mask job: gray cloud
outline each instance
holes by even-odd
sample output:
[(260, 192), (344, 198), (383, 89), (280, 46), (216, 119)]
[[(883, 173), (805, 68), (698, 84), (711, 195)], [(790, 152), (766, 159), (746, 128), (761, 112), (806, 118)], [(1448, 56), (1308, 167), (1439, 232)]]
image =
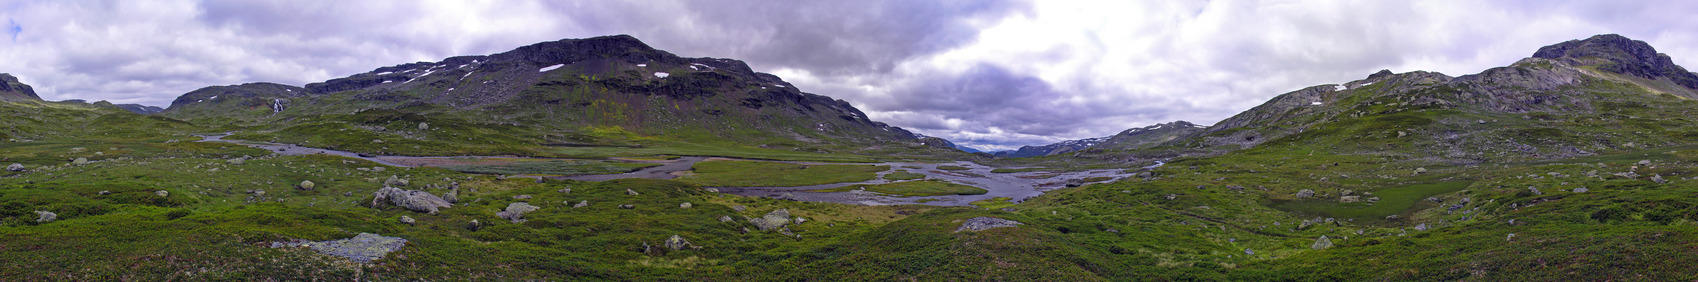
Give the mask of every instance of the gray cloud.
[(1364, 2), (1336, 1), (1248, 2), (1236, 1), (768, 1), (341, 1), (337, 2), (160, 0), (156, 1), (31, 1), (0, 4), (10, 41), (0, 48), (0, 71), (17, 75), (48, 99), (81, 99), (164, 105), (177, 95), (200, 87), (262, 81), (300, 85), (403, 63), (499, 52), (535, 42), (613, 34), (631, 34), (656, 47), (683, 55), (743, 59), (760, 71), (776, 73), (807, 91), (848, 100), (875, 119), (972, 146), (1001, 149), (1113, 134), (1126, 128), (1176, 120), (1210, 124), (1285, 92), (1308, 86), (1359, 79), (1378, 69), (1438, 71), (1457, 76), (1515, 62), (1541, 46), (1602, 33), (1617, 33), (1647, 41), (1685, 66), (1698, 65), (1698, 22), (1686, 14), (1698, 5), (1690, 2), (1480, 1)]

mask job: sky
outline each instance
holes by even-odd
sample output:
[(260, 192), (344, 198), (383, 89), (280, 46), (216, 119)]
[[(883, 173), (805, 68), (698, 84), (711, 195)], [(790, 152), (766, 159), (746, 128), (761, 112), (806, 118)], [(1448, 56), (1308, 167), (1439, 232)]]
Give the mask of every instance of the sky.
[(47, 100), (83, 99), (165, 106), (177, 96), (202, 87), (257, 82), (299, 85), (362, 73), (379, 67), (465, 55), (491, 54), (542, 41), (626, 33), (679, 56), (729, 58), (746, 61), (757, 71), (776, 74), (804, 91), (846, 100), (876, 120), (983, 150), (1002, 150), (1074, 139), (1109, 136), (1128, 128), (1179, 120), (1209, 125), (1297, 88), (1362, 79), (1381, 68), (1399, 72), (1426, 70), (1458, 76), (1511, 64), (1543, 46), (1610, 32), (1647, 42), (1682, 66), (1698, 66), (1698, 16), (1698, 2), (1688, 1), (936, 1), (903, 0), (811, 1), (650, 0), (634, 1), (432, 1), (428, 0), (366, 1), (58, 1), (0, 0), (5, 36), (0, 39), (0, 72), (16, 75)]

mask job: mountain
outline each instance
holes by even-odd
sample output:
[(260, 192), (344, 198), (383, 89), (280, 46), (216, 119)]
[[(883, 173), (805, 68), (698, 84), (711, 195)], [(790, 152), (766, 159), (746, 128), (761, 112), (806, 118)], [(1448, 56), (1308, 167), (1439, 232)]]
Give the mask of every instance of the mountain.
[(994, 153), (997, 157), (1019, 158), (1055, 155), (1082, 150), (1094, 146), (1110, 139), (1112, 137), (1101, 137), (1097, 138), (1093, 138), (1074, 140), (1069, 140), (1042, 146), (1024, 146), (1012, 151), (1003, 151)]
[[(711, 144), (821, 153), (895, 154), (916, 150), (938, 152), (919, 142), (917, 136), (903, 129), (867, 119), (864, 113), (842, 100), (804, 92), (776, 76), (753, 71), (746, 63), (734, 59), (681, 57), (651, 47), (630, 36), (621, 35), (538, 43), (491, 55), (450, 57), (438, 62), (420, 62), (377, 68), (372, 71), (297, 87), (267, 83), (208, 87), (180, 96), (163, 114), (173, 118), (251, 128), (251, 132), (235, 137), (294, 143), (306, 142), (371, 153), (438, 154), (405, 148), (452, 148), (464, 152), (532, 154), (554, 144), (573, 146), (656, 146), (680, 143)], [(450, 125), (439, 130), (461, 130), (444, 134), (426, 134), (412, 129), (420, 123)], [(330, 130), (360, 138), (318, 138), (312, 136)], [(406, 144), (371, 145), (372, 140), (408, 140)], [(464, 142), (467, 136), (486, 142)]]
[(127, 111), (138, 114), (151, 114), (163, 112), (166, 109), (155, 106), (151, 106), (136, 104), (116, 104), (112, 106), (114, 106)]
[[(1349, 154), (1383, 154), (1427, 158), (1463, 163), (1562, 158), (1695, 143), (1698, 129), (1685, 119), (1698, 96), (1698, 76), (1672, 63), (1666, 54), (1659, 54), (1648, 44), (1616, 35), (1602, 35), (1548, 46), (1511, 65), (1459, 77), (1424, 71), (1399, 73), (1383, 70), (1356, 81), (1313, 86), (1280, 95), (1265, 103), (1204, 129), (1164, 143), (1152, 150), (1105, 150), (1086, 157), (1109, 159), (1142, 159), (1216, 155), (1232, 151), (1269, 146), (1310, 149)], [(1662, 134), (1640, 134), (1654, 129)]]
[(7, 73), (0, 73), (0, 101), (10, 101), (14, 102), (23, 101), (42, 101), (29, 85), (21, 83), (17, 78)]

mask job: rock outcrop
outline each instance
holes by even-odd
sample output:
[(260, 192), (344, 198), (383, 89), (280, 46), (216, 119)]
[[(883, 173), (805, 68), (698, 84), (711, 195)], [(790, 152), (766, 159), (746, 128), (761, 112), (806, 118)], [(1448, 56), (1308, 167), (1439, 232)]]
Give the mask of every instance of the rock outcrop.
[(445, 200), (427, 192), (414, 190), (404, 190), (392, 187), (385, 187), (375, 192), (371, 207), (376, 208), (380, 208), (385, 205), (391, 205), (403, 208), (417, 212), (423, 212), (431, 214), (437, 213), (440, 208), (447, 208), (452, 206), (449, 202)]
[(318, 241), (272, 242), (271, 248), (294, 247), (307, 247), (322, 254), (345, 258), (358, 263), (367, 263), (382, 258), (389, 253), (401, 250), (408, 240), (398, 237), (391, 237), (368, 233), (360, 233), (354, 237), (347, 239), (327, 241)]
[(57, 214), (49, 211), (34, 211), (38, 216), (36, 222), (41, 223), (45, 223), (55, 221), (57, 217)]
[(787, 209), (779, 209), (771, 212), (760, 218), (751, 218), (749, 223), (756, 225), (757, 228), (762, 231), (767, 231), (781, 228), (791, 223), (790, 215)]
[(541, 207), (532, 206), (525, 202), (515, 202), (506, 207), (504, 211), (498, 212), (497, 216), (517, 223), (525, 221), (522, 217), (526, 213), (538, 210)]
[(1019, 222), (1005, 219), (989, 217), (977, 217), (965, 220), (955, 232), (968, 231), (966, 230), (979, 231), (995, 228), (1010, 227), (1015, 227), (1024, 224)]

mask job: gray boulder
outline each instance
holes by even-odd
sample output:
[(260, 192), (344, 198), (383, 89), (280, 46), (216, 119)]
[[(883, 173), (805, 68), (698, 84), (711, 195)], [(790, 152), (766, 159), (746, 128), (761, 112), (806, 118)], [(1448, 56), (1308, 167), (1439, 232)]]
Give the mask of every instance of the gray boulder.
[(1660, 174), (1655, 174), (1649, 179), (1652, 181), (1656, 183), (1663, 184), (1668, 182), (1668, 181), (1661, 177)]
[(447, 208), (452, 206), (449, 202), (445, 200), (427, 192), (414, 190), (404, 190), (392, 187), (385, 187), (374, 193), (374, 198), (370, 207), (379, 208), (386, 204), (404, 208), (417, 212), (425, 212), (431, 214), (436, 214), (440, 208)]
[(533, 206), (523, 202), (516, 202), (510, 204), (505, 210), (497, 213), (497, 216), (506, 219), (513, 221), (515, 223), (523, 222), (523, 214), (538, 210), (540, 207)]
[(167, 197), (169, 196), (169, 192), (165, 190), (159, 190), (155, 192), (155, 194), (161, 197)]
[(664, 243), (665, 247), (669, 249), (674, 251), (681, 250), (692, 245), (692, 244), (685, 240), (680, 236), (675, 234), (669, 237)]
[(89, 163), (89, 160), (83, 157), (75, 158), (72, 162), (73, 165), (85, 165)]
[(692, 208), (693, 206), (693, 204), (688, 202), (683, 202), (685, 203), (680, 204), (680, 208), (687, 209)]
[(55, 213), (48, 211), (34, 211), (39, 216), (36, 222), (41, 223), (45, 223), (55, 221), (57, 216)]
[(459, 201), (459, 197), (458, 193), (459, 189), (457, 185), (456, 185), (451, 188), (449, 192), (445, 194), (442, 198), (446, 201), (450, 203), (456, 203)]
[(360, 263), (368, 263), (374, 260), (382, 258), (388, 253), (400, 250), (408, 240), (398, 237), (390, 237), (367, 233), (361, 233), (353, 238), (329, 241), (307, 242), (274, 242), (271, 247), (275, 248), (288, 247), (307, 247), (317, 252), (327, 255), (345, 258)]
[(302, 190), (311, 190), (315, 189), (316, 185), (315, 183), (309, 180), (304, 180), (299, 184), (298, 188)]
[(1295, 194), (1295, 197), (1300, 199), (1312, 197), (1315, 193), (1315, 191), (1310, 189), (1303, 189), (1301, 190)]
[(530, 195), (516, 195), (511, 198), (518, 200), (524, 200), (531, 199), (534, 197)]
[(226, 163), (230, 165), (241, 165), (245, 164), (245, 159), (243, 158), (232, 158), (234, 159), (230, 159), (226, 160)]
[(1009, 227), (1015, 227), (1024, 223), (1022, 223), (1005, 219), (989, 217), (976, 217), (967, 220), (961, 224), (961, 226), (954, 232), (959, 232), (968, 230), (975, 231), (980, 231), (994, 228)]
[(422, 123), (419, 123), (418, 128), (420, 130), (429, 130), (429, 128), (430, 128), (428, 124), (424, 122), (420, 122)]
[(787, 209), (780, 209), (773, 211), (760, 218), (751, 218), (750, 222), (755, 225), (760, 231), (767, 231), (781, 228), (791, 223), (790, 215)]
[(633, 190), (629, 189), (627, 189), (626, 192), (629, 195), (633, 195), (633, 196), (637, 195), (641, 195), (639, 193)]
[(409, 217), (411, 216), (401, 216), (399, 219), (400, 222), (404, 224), (413, 225), (416, 223), (416, 219)]
[(24, 171), (25, 169), (23, 165), (18, 163), (14, 163), (6, 167), (6, 171), (19, 172)]
[(402, 179), (395, 175), (393, 175), (384, 182), (385, 186), (398, 187), (402, 187), (406, 186), (410, 184), (408, 180)]
[(1311, 248), (1317, 250), (1327, 249), (1333, 247), (1334, 245), (1330, 238), (1324, 235), (1322, 235), (1312, 244)]
[(727, 216), (722, 216), (717, 219), (721, 222), (729, 222), (733, 220), (731, 217)]
[(587, 200), (582, 200), (576, 204), (575, 204), (571, 207), (575, 208), (586, 207), (588, 206), (588, 204)]
[(1584, 193), (1589, 191), (1589, 189), (1582, 187), (1578, 188), (1576, 188), (1571, 192), (1578, 193)]
[(1429, 227), (1427, 224), (1423, 223), (1422, 223), (1413, 228), (1417, 230), (1418, 231), (1425, 231), (1429, 229)]

